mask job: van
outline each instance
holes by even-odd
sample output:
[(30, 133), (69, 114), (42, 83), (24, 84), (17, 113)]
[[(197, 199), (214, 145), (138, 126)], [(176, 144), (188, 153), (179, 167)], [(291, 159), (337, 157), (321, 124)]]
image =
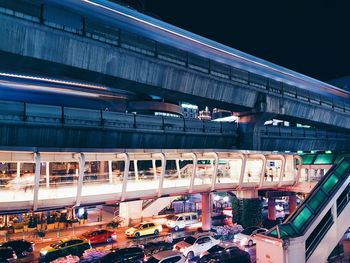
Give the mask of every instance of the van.
[(173, 229), (176, 231), (180, 231), (178, 230), (183, 229), (186, 227), (190, 226), (199, 222), (197, 213), (182, 213), (180, 214), (172, 215), (168, 215), (167, 218), (166, 226), (171, 229)]

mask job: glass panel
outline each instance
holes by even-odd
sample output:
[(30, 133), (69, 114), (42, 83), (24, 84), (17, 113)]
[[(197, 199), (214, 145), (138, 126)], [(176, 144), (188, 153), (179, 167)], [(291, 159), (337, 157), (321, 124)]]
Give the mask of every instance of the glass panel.
[(278, 182), (279, 180), (280, 175), (281, 171), (282, 161), (280, 160), (272, 160), (268, 159), (266, 163), (266, 171), (264, 177), (264, 181), (273, 182), (273, 181)]
[(108, 161), (96, 161), (92, 162), (86, 162), (85, 165), (83, 182), (82, 195), (84, 196), (100, 194), (121, 193), (122, 189), (122, 184), (124, 172), (125, 162), (123, 161), (112, 161), (111, 163)]
[(301, 156), (302, 158), (303, 165), (305, 165), (312, 164), (315, 156), (314, 154), (305, 154)]
[(294, 219), (292, 223), (295, 227), (296, 229), (301, 230), (305, 225), (307, 221), (311, 218), (312, 214), (309, 208), (305, 207), (304, 207), (296, 218)]
[(191, 160), (178, 160), (178, 165), (176, 164), (177, 160), (167, 160), (166, 166), (166, 170), (164, 179), (163, 184), (163, 188), (184, 187), (189, 187), (192, 174), (193, 165), (193, 161)]
[(343, 162), (339, 164), (339, 165), (336, 169), (335, 171), (337, 175), (339, 175), (341, 177), (345, 174), (348, 169), (349, 169), (350, 165), (347, 161), (344, 160)]
[(282, 181), (287, 181), (294, 180), (297, 174), (297, 170), (295, 168), (296, 166), (294, 164), (294, 159), (292, 155), (285, 156), (286, 158), (285, 170), (284, 174), (282, 178)]
[(312, 197), (308, 202), (308, 206), (314, 210), (315, 211), (317, 211), (326, 198), (326, 195), (321, 191), (317, 191), (317, 193), (313, 196)]
[(259, 159), (248, 159), (246, 162), (245, 172), (243, 182), (247, 183), (251, 182), (258, 183), (260, 182), (260, 178), (263, 166), (263, 161)]
[(154, 161), (150, 160), (138, 160), (137, 163), (137, 170), (135, 164), (132, 160), (130, 166), (127, 185), (126, 190), (128, 192), (133, 191), (156, 190), (159, 188), (159, 178), (161, 171), (161, 161), (159, 160)]
[[(42, 163), (41, 170), (41, 180), (39, 192), (39, 199), (53, 199), (62, 198), (75, 197), (77, 193), (77, 185), (79, 173), (79, 166), (78, 162), (48, 162)], [(46, 176), (47, 173), (49, 177), (48, 183), (45, 182), (47, 181), (42, 179), (46, 177)]]
[(269, 236), (272, 236), (277, 238), (278, 236), (278, 234), (277, 229), (272, 230), (269, 234)]
[(350, 154), (339, 154), (340, 155), (337, 155), (335, 162), (334, 160), (334, 164), (335, 164), (339, 163), (342, 158), (346, 157), (350, 157)]
[(334, 159), (334, 154), (318, 154), (315, 159), (314, 164), (332, 164)]
[(332, 190), (339, 180), (337, 176), (334, 174), (333, 174), (323, 183), (322, 188), (322, 190), (326, 192), (327, 193), (328, 193)]
[(32, 201), (33, 199), (35, 164), (33, 163), (20, 163), (18, 174), (17, 171), (17, 163), (0, 163), (0, 202), (19, 201)]
[(242, 165), (242, 160), (240, 159), (231, 159), (223, 160), (219, 160), (218, 172), (216, 180), (216, 183), (239, 183), (240, 176)]
[(281, 238), (287, 237), (291, 237), (296, 235), (296, 233), (293, 229), (290, 224), (284, 224), (279, 226)]
[(212, 181), (212, 178), (214, 170), (214, 160), (200, 160), (197, 165), (196, 175), (195, 176), (194, 185), (210, 185)]

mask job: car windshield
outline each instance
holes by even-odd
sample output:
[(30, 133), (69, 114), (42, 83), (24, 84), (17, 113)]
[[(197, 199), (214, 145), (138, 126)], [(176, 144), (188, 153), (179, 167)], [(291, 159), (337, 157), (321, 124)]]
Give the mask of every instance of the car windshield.
[(64, 242), (60, 241), (56, 242), (58, 243), (54, 243), (50, 245), (51, 247), (56, 249), (60, 247), (59, 246)]
[(245, 229), (240, 233), (247, 235), (251, 235), (253, 231), (254, 231), (259, 228), (254, 227), (250, 227)]
[(155, 258), (153, 256), (149, 258), (147, 262), (150, 263), (158, 263), (159, 261), (159, 260)]
[(176, 221), (178, 217), (175, 215), (169, 215), (165, 218), (167, 218), (167, 220), (171, 220)]
[(191, 244), (191, 245), (195, 243), (196, 239), (194, 237), (190, 236), (186, 238), (185, 239), (184, 241), (189, 244)]
[(219, 251), (223, 251), (224, 249), (224, 248), (218, 245), (216, 245), (214, 246), (207, 251), (210, 253), (214, 253)]
[(83, 233), (82, 236), (87, 237), (91, 236), (94, 232), (95, 231), (88, 231), (90, 232)]
[(133, 227), (137, 229), (139, 229), (142, 225), (143, 227), (143, 224), (139, 224)]

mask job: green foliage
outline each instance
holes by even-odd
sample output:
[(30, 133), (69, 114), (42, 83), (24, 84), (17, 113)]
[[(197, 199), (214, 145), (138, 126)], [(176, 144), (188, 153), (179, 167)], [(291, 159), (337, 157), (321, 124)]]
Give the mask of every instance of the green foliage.
[(233, 221), (241, 225), (246, 228), (246, 227), (255, 226), (261, 226), (262, 222), (262, 207), (260, 199), (239, 199), (235, 197), (234, 196), (232, 203), (232, 207)]

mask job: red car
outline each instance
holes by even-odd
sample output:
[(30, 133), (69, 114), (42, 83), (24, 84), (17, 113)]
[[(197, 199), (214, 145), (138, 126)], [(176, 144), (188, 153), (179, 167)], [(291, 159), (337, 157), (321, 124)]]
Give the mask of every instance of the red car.
[(117, 237), (116, 233), (108, 230), (102, 229), (98, 230), (95, 230), (86, 232), (82, 234), (82, 238), (83, 238), (87, 239), (90, 243), (91, 244), (103, 243), (107, 242), (109, 243), (114, 241), (118, 238)]

